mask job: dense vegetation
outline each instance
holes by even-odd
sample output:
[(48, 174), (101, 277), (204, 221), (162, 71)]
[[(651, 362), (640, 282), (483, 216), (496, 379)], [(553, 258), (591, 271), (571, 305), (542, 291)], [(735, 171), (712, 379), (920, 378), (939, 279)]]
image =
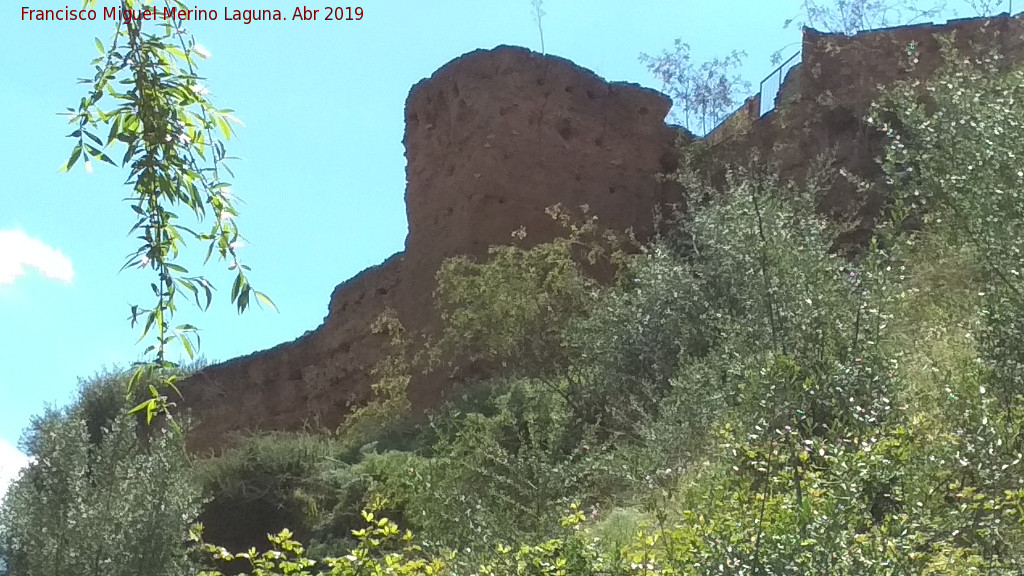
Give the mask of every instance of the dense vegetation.
[[(568, 237), (530, 247), (496, 247), (487, 261), (449, 260), (439, 273), (438, 303), (444, 328), (427, 340), (404, 332), (394, 318), (382, 318), (378, 328), (392, 335), (392, 354), (377, 369), (376, 399), (334, 432), (254, 436), (221, 456), (187, 463), (175, 433), (148, 433), (141, 444), (112, 399), (96, 410), (106, 380), (85, 388), (75, 407), (39, 418), (25, 438), (34, 463), (14, 486), (0, 512), (0, 572), (22, 576), (57, 573), (194, 573), (203, 565), (262, 574), (845, 574), (1011, 574), (1024, 569), (1024, 438), (1024, 106), (1024, 73), (991, 54), (971, 64), (947, 46), (948, 65), (926, 83), (897, 86), (878, 104), (873, 121), (892, 142), (883, 166), (889, 181), (889, 204), (869, 243), (854, 250), (835, 250), (837, 237), (852, 225), (819, 216), (815, 200), (835, 175), (820, 161), (804, 183), (780, 182), (756, 159), (731, 171), (724, 189), (712, 189), (686, 159), (672, 176), (691, 198), (689, 211), (668, 217), (662, 236), (640, 249), (601, 234), (593, 218), (573, 225), (562, 210), (552, 213), (569, 224)], [(450, 361), (483, 369), (467, 372), (460, 394), (424, 423), (410, 417), (404, 390), (421, 370), (445, 369)], [(230, 554), (263, 540), (271, 531), (270, 552)], [(590, 272), (615, 271), (614, 282), (597, 283)], [(207, 529), (187, 530), (197, 514)]]
[(180, 434), (161, 428), (147, 428), (140, 437), (137, 417), (128, 415), (124, 391), (131, 374), (112, 370), (82, 383), (76, 403), (64, 410), (53, 409), (36, 418), (23, 436), (22, 447), (33, 461), (7, 493), (0, 510), (0, 573), (14, 575), (50, 574), (171, 575), (184, 574), (190, 566), (183, 543), (189, 526), (200, 510), (201, 498), (200, 486), (195, 482)]

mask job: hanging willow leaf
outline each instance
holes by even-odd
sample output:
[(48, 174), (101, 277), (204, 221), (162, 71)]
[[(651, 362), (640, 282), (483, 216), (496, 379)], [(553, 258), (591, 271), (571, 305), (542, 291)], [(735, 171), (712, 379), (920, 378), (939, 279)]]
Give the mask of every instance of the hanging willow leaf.
[[(91, 158), (113, 165), (111, 148), (124, 144), (120, 165), (129, 168), (127, 184), (132, 190), (126, 199), (135, 219), (130, 229), (140, 244), (126, 259), (122, 269), (142, 268), (156, 275), (151, 287), (153, 306), (145, 309), (133, 304), (129, 320), (134, 329), (143, 313), (145, 317), (139, 341), (153, 337), (144, 354), (154, 357), (138, 366), (129, 389), (146, 373), (171, 386), (167, 346), (176, 340), (188, 357), (195, 357), (199, 341), (196, 329), (190, 324), (168, 328), (178, 310), (176, 299), (180, 288), (203, 310), (212, 303), (212, 285), (202, 276), (189, 276), (189, 270), (176, 262), (186, 244), (182, 233), (211, 242), (205, 258), (210, 260), (217, 244), (219, 258), (242, 270), (229, 247), (239, 236), (233, 199), (221, 192), (230, 184), (220, 176), (222, 169), (228, 174), (224, 142), (234, 134), (230, 123), (243, 124), (226, 109), (218, 109), (208, 100), (207, 91), (194, 89), (200, 79), (194, 55), (208, 56), (185, 30), (180, 19), (151, 24), (144, 20), (119, 19), (109, 44), (94, 40), (100, 56), (93, 61), (97, 71), (92, 79), (81, 80), (89, 89), (76, 108), (69, 108), (70, 123), (75, 127), (68, 136), (76, 141), (62, 171), (68, 171), (84, 157), (87, 171), (92, 171)], [(216, 216), (209, 233), (201, 235), (182, 222), (172, 206), (184, 204), (199, 222), (209, 210)], [(240, 311), (246, 308), (251, 287), (240, 271), (230, 298)], [(146, 410), (148, 421), (169, 405), (154, 387), (152, 399), (136, 406), (136, 411)], [(119, 9), (139, 8), (137, 3), (122, 0)], [(176, 0), (171, 3), (182, 10), (189, 7)], [(85, 7), (95, 7), (96, 0), (85, 0)], [(211, 144), (215, 153), (210, 158), (205, 151)], [(106, 127), (105, 138), (98, 137), (99, 129)]]

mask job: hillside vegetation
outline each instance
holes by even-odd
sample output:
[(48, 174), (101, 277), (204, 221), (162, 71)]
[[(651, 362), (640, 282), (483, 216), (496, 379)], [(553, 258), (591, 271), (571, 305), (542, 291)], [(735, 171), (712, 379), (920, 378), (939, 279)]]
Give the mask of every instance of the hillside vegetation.
[[(407, 334), (392, 317), (382, 317), (376, 329), (391, 335), (391, 354), (376, 370), (375, 400), (356, 411), (339, 430), (251, 436), (220, 456), (187, 460), (174, 430), (135, 437), (119, 402), (96, 400), (106, 378), (86, 386), (76, 406), (40, 418), (27, 433), (25, 447), (36, 461), (12, 488), (0, 512), (0, 574), (194, 574), (202, 569), (259, 574), (793, 575), (1015, 574), (1024, 568), (1024, 123), (1024, 73), (991, 53), (971, 63), (946, 46), (947, 65), (923, 84), (916, 81), (891, 88), (875, 108), (871, 122), (889, 136), (887, 210), (865, 246), (836, 246), (836, 238), (854, 224), (821, 217), (815, 203), (830, 179), (847, 177), (822, 157), (805, 182), (781, 182), (756, 158), (732, 169), (722, 190), (702, 181), (690, 148), (673, 178), (688, 192), (688, 210), (666, 216), (661, 237), (641, 248), (601, 231), (599, 221), (552, 210), (567, 226), (567, 237), (532, 247), (495, 246), (487, 260), (452, 259), (440, 269), (436, 301), (445, 322), (437, 335)], [(405, 392), (417, 371), (450, 369), (450, 365), (469, 366), (453, 399), (426, 421), (411, 413)], [(610, 284), (590, 279), (593, 270), (615, 270)], [(187, 527), (198, 516), (206, 529)]]

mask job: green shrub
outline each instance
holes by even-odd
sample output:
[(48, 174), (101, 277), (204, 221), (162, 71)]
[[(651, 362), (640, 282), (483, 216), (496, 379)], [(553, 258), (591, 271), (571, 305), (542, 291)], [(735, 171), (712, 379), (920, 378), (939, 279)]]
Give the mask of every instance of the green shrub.
[(316, 479), (325, 460), (333, 454), (330, 440), (309, 433), (265, 433), (243, 439), (220, 455), (197, 460), (195, 474), (208, 500), (200, 517), (211, 537), (226, 545), (244, 549), (264, 541), (266, 533), (276, 533), (287, 526), (296, 529), (306, 540), (318, 521), (319, 505), (313, 494), (317, 493)]
[[(399, 531), (398, 525), (386, 518), (377, 518), (373, 512), (363, 511), (361, 516), (366, 526), (351, 533), (358, 543), (350, 553), (341, 557), (327, 557), (320, 560), (309, 559), (305, 547), (293, 538), (293, 534), (287, 529), (266, 536), (273, 548), (259, 555), (255, 549), (245, 552), (233, 554), (223, 547), (202, 543), (202, 551), (214, 562), (231, 563), (243, 560), (250, 564), (253, 576), (312, 576), (314, 568), (316, 576), (378, 576), (382, 574), (391, 574), (397, 576), (430, 576), (439, 573), (445, 566), (443, 559), (427, 557), (412, 541), (412, 534), (407, 531), (403, 533)], [(221, 571), (201, 571), (198, 576), (222, 576)], [(202, 532), (201, 527), (192, 532), (192, 539), (201, 542)]]
[[(187, 558), (186, 541), (189, 525), (199, 513), (199, 491), (193, 480), (181, 435), (173, 430), (153, 429), (141, 437), (134, 416), (128, 416), (123, 394), (127, 375), (106, 373), (83, 385), (79, 402), (67, 410), (51, 410), (34, 420), (23, 444), (32, 461), (10, 489), (0, 511), (0, 558), (7, 574), (22, 576), (61, 574), (145, 574), (182, 576), (190, 573), (191, 565)], [(121, 404), (115, 413), (109, 390), (121, 389)]]

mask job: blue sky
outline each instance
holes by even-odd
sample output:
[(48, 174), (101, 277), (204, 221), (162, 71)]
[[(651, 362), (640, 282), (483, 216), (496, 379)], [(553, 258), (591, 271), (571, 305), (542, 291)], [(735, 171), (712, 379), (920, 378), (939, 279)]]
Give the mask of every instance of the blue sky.
[[(201, 327), (205, 357), (219, 361), (289, 341), (318, 326), (326, 313), (330, 293), (337, 284), (403, 248), (405, 238), (403, 104), (411, 86), (447, 62), (471, 50), (509, 44), (539, 49), (539, 37), (529, 0), (447, 0), (423, 2), (407, 1), (363, 3), (364, 19), (358, 22), (193, 22), (188, 28), (212, 55), (200, 68), (216, 105), (233, 108), (245, 125), (228, 145), (229, 153), (245, 159), (234, 164), (233, 192), (243, 200), (239, 222), (247, 241), (242, 260), (253, 267), (252, 282), (275, 299), (281, 313), (256, 310), (239, 317), (226, 299), (231, 276), (223, 267), (209, 266), (205, 273), (223, 289), (207, 314), (185, 308), (179, 317)], [(79, 379), (108, 366), (125, 366), (138, 358), (142, 348), (126, 321), (130, 303), (144, 304), (150, 278), (142, 271), (118, 272), (125, 254), (135, 248), (126, 234), (134, 218), (125, 202), (124, 174), (114, 167), (97, 165), (94, 173), (57, 173), (72, 147), (66, 118), (56, 115), (85, 94), (75, 80), (90, 73), (94, 37), (109, 38), (113, 22), (22, 22), (20, 5), (7, 4), (0, 11), (0, 248), (0, 453), (9, 454), (29, 420), (49, 403), (67, 403)], [(744, 74), (753, 85), (772, 69), (770, 54), (781, 48), (795, 52), (800, 31), (782, 28), (785, 20), (798, 15), (800, 0), (723, 0), (697, 3), (678, 0), (546, 0), (543, 24), (547, 53), (569, 58), (607, 78), (658, 87), (637, 57), (642, 52), (657, 53), (681, 36), (698, 62), (736, 49), (748, 52)], [(231, 0), (214, 4), (195, 2), (199, 9), (278, 8), (288, 17), (297, 5), (276, 1)], [(62, 9), (70, 3), (39, 0), (32, 9)]]

